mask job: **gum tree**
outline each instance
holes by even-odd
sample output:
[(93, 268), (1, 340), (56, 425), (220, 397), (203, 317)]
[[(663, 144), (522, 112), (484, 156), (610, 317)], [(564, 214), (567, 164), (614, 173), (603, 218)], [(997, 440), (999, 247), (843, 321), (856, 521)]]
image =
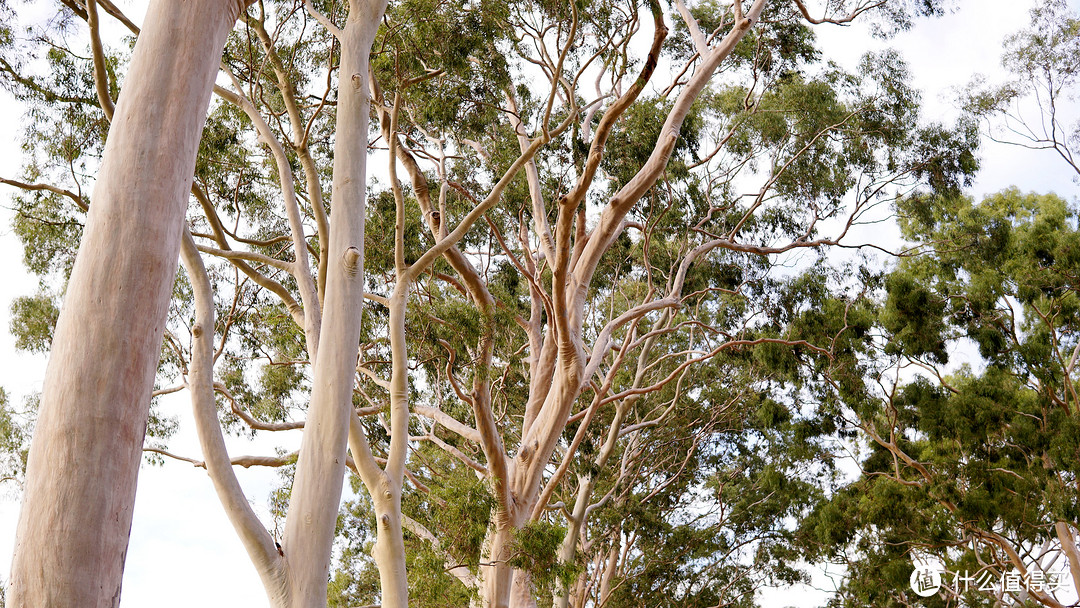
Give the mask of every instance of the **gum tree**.
[[(941, 563), (948, 572), (942, 594), (925, 600), (930, 605), (1068, 605), (1080, 579), (1076, 541), (1076, 333), (1076, 207), (1054, 195), (1024, 194), (1012, 188), (975, 203), (969, 197), (913, 197), (900, 202), (905, 236), (919, 248), (888, 274), (867, 277), (866, 290), (845, 300), (826, 298), (819, 313), (806, 313), (789, 327), (789, 337), (846, 334), (831, 361), (789, 362), (795, 382), (814, 402), (812, 419), (829, 434), (846, 433), (848, 450), (855, 449), (860, 475), (830, 490), (803, 523), (798, 536), (810, 559), (843, 562), (850, 572), (834, 602), (838, 605), (908, 605), (914, 599), (907, 586), (913, 562)], [(958, 346), (977, 350), (984, 369), (948, 365)]]
[[(642, 520), (670, 517), (653, 499), (686, 505), (723, 461), (721, 443), (738, 438), (738, 402), (754, 365), (725, 357), (759, 345), (826, 353), (827, 347), (786, 337), (764, 321), (783, 281), (770, 276), (772, 264), (793, 252), (845, 245), (849, 231), (883, 201), (922, 182), (938, 189), (972, 168), (964, 154), (971, 141), (940, 126), (918, 128), (918, 96), (903, 84), (903, 63), (892, 53), (867, 57), (855, 75), (820, 64), (810, 27), (873, 18), (884, 31), (940, 9), (934, 3), (766, 1), (723, 3), (436, 3), (412, 0), (383, 7), (377, 3), (256, 3), (227, 42), (194, 173), (183, 254), (185, 272), (176, 283), (154, 395), (189, 390), (206, 468), (275, 605), (323, 606), (345, 466), (353, 467), (363, 489), (350, 540), (374, 543), (373, 563), (347, 549), (329, 594), (335, 601), (379, 575), (360, 600), (404, 607), (410, 595), (444, 588), (485, 606), (605, 603), (630, 577), (642, 547), (592, 517), (607, 506)], [(93, 33), (88, 54), (46, 39), (48, 73), (5, 59), (5, 85), (39, 106), (31, 113), (27, 141), (40, 144), (19, 181), (17, 230), (43, 277), (43, 294), (21, 301), (15, 329), (40, 345), (51, 333), (40, 317), (69, 278), (71, 242), (82, 234), (91, 176), (100, 162), (105, 120), (127, 53), (101, 43), (95, 8), (72, 1), (64, 14)], [(288, 477), (280, 537), (258, 520), (232, 474), (231, 465), (280, 466)], [(298, 430), (305, 434), (298, 454), (229, 456), (221, 433)], [(364, 205), (369, 148), (387, 165), (369, 212)], [(766, 517), (759, 510), (739, 534), (751, 540)], [(147, 36), (110, 4), (108, 12), (142, 39)], [(440, 534), (451, 519), (468, 533)], [(701, 431), (689, 443), (674, 424)], [(172, 457), (161, 445), (149, 444), (150, 454)], [(369, 97), (377, 128), (368, 133)], [(652, 447), (671, 450), (650, 462)]]
[[(1012, 188), (976, 201), (957, 192), (944, 197), (921, 195), (898, 200), (902, 228), (912, 255), (869, 284), (861, 304), (874, 310), (857, 324), (868, 338), (845, 363), (812, 373), (837, 424), (857, 431), (870, 448), (860, 456), (862, 475), (819, 504), (801, 532), (810, 555), (846, 562), (852, 572), (839, 597), (846, 602), (903, 605), (912, 561), (940, 562), (950, 573), (936, 605), (1066, 605), (1080, 588), (1080, 555), (1076, 548), (1076, 379), (1075, 300), (1077, 217), (1076, 202)], [(999, 86), (976, 80), (964, 93), (964, 107), (993, 140), (1039, 150), (1053, 150), (1075, 174), (1076, 125), (1071, 124), (1069, 101), (1076, 91), (1076, 16), (1062, 1), (1033, 8), (1030, 25), (1007, 39), (1002, 62), (1015, 79)], [(955, 365), (949, 353), (978, 351), (977, 365)], [(853, 379), (856, 374), (873, 380), (864, 384)]]
[(1077, 119), (1074, 105), (1077, 80), (1080, 75), (1080, 21), (1076, 12), (1063, 0), (1038, 4), (1032, 11), (1030, 25), (1014, 34), (1005, 41), (1002, 65), (1012, 78), (1004, 83), (988, 83), (984, 77), (978, 78), (967, 87), (962, 98), (964, 109), (981, 120), (986, 134), (995, 141), (1037, 150), (1054, 151), (1072, 172), (1080, 172), (1080, 162), (1075, 156), (1080, 140), (1080, 123)]
[[(374, 89), (381, 130), (392, 157), (389, 192), (380, 197), (382, 241), (383, 297), (372, 296), (391, 322), (360, 366), (364, 398), (373, 410), (411, 398), (421, 424), (412, 430), (416, 453), (414, 513), (403, 522), (423, 548), (412, 558), (415, 586), (434, 586), (442, 569), (454, 576), (462, 592), (487, 605), (529, 606), (551, 593), (557, 604), (600, 602), (585, 590), (611, 589), (612, 574), (578, 550), (601, 551), (589, 538), (589, 516), (613, 497), (621, 480), (604, 479), (605, 494), (594, 497), (600, 474), (624, 453), (621, 482), (633, 486), (632, 462), (647, 458), (634, 438), (668, 422), (689, 400), (700, 399), (701, 423), (723, 416), (722, 401), (701, 400), (711, 361), (724, 352), (765, 343), (812, 350), (824, 348), (760, 330), (761, 305), (770, 295), (769, 256), (835, 244), (886, 193), (924, 181), (942, 189), (973, 168), (970, 129), (956, 134), (937, 126), (917, 131), (917, 95), (903, 84), (901, 63), (892, 55), (867, 58), (860, 77), (829, 71), (813, 73), (814, 51), (801, 15), (779, 7), (763, 13), (757, 30), (739, 33), (740, 13), (679, 10), (680, 37), (666, 57), (664, 12), (653, 5), (653, 47), (637, 73), (620, 61), (625, 39), (598, 37), (594, 32), (633, 32), (641, 15), (632, 11), (587, 15), (546, 7), (505, 17), (516, 38), (463, 53), (437, 46), (424, 56), (429, 29), (444, 16), (418, 3), (401, 7), (416, 19), (388, 31)], [(543, 71), (557, 88), (538, 95), (514, 82), (514, 71), (499, 60), (514, 54)], [(453, 486), (472, 476), (484, 481), (489, 515), (453, 500)], [(371, 573), (347, 564), (336, 583), (352, 602), (371, 600), (362, 590)], [(485, 194), (503, 187), (501, 167), (513, 167), (540, 142), (543, 146), (497, 202)], [(484, 224), (458, 242), (452, 219), (491, 207)], [(635, 549), (621, 540), (606, 546), (615, 569)], [(655, 82), (654, 63), (675, 61), (674, 82)], [(410, 363), (427, 386), (412, 398), (405, 383)], [(592, 69), (600, 71), (596, 95), (576, 91)], [(471, 88), (477, 80), (508, 83), (501, 91)], [(716, 68), (725, 64), (724, 83), (705, 88)], [(699, 32), (702, 22), (717, 30), (715, 47)], [(839, 220), (828, 237), (817, 230), (828, 219)], [(607, 96), (615, 98), (602, 114), (590, 109)], [(415, 285), (419, 302), (400, 296)], [(442, 67), (446, 57), (460, 61), (461, 68)], [(364, 522), (364, 500), (351, 521)], [(410, 189), (396, 183), (403, 167)], [(438, 514), (443, 508), (461, 515), (447, 519)], [(362, 546), (362, 529), (350, 540)], [(744, 37), (728, 49), (732, 34)], [(643, 96), (650, 84), (659, 94)]]
[[(187, 195), (208, 100), (226, 35), (244, 6), (237, 2), (152, 2), (145, 21), (146, 32), (133, 51), (122, 102), (105, 110), (118, 123), (102, 153), (93, 209), (86, 214), (86, 227), (67, 284), (67, 304), (59, 314), (29, 455), (8, 600), (14, 606), (55, 605), (115, 606), (118, 601), (150, 394), (168, 308)], [(85, 8), (88, 20), (96, 21), (97, 5), (91, 0)]]
[[(353, 374), (348, 358), (358, 340), (362, 293), (363, 235), (368, 99), (365, 85), (369, 50), (385, 4), (351, 3), (343, 28), (333, 30), (341, 45), (341, 67), (356, 85), (341, 91), (335, 166), (337, 220), (326, 247), (336, 247), (340, 256), (324, 268), (325, 308), (319, 309), (295, 200), (284, 202), (296, 229), (294, 270), (307, 313), (300, 311), (312, 361), (317, 351), (323, 314), (334, 329), (325, 341), (324, 364), (315, 368), (309, 419), (313, 421), (297, 464), (292, 513), (282, 540), (294, 559), (286, 562), (282, 548), (257, 520), (235, 482), (220, 437), (213, 412), (212, 343), (214, 320), (208, 280), (184, 220), (199, 141), (227, 34), (246, 6), (234, 3), (152, 3), (141, 31), (122, 15), (120, 20), (138, 33), (119, 104), (113, 105), (112, 63), (103, 49), (96, 2), (65, 7), (87, 21), (95, 97), (55, 96), (5, 61), (9, 82), (25, 95), (76, 105), (97, 105), (110, 127), (95, 180), (93, 207), (82, 195), (56, 187), (14, 182), (27, 191), (66, 195), (87, 217), (80, 248), (66, 277), (66, 302), (53, 333), (50, 360), (29, 457), (10, 592), (14, 605), (117, 605), (138, 468), (181, 236), (196, 309), (188, 377), (212, 480), (275, 605), (302, 606), (323, 604), (344, 461), (349, 388), (339, 377), (343, 360), (347, 379)], [(222, 93), (242, 108), (251, 104), (241, 94)], [(83, 157), (87, 150), (69, 151), (70, 161)], [(58, 52), (54, 64), (71, 59)]]

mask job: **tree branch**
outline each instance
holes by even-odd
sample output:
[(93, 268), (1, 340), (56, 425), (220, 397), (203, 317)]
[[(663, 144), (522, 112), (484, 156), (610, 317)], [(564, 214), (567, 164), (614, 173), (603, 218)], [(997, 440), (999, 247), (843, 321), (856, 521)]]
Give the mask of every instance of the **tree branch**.
[(444, 560), (447, 572), (454, 576), (468, 588), (477, 589), (478, 583), (475, 577), (466, 566), (459, 565), (448, 555), (435, 535), (420, 523), (402, 513), (401, 518), (403, 526), (418, 537), (428, 542), (436, 554)]
[(287, 566), (274, 540), (253, 511), (234, 474), (217, 416), (213, 378), (214, 329), (215, 325), (212, 286), (192, 237), (185, 228), (181, 251), (181, 258), (193, 289), (197, 320), (192, 330), (193, 348), (189, 379), (197, 431), (206, 461), (206, 467), (222, 505), (268, 590), (283, 588)]
[(47, 191), (67, 197), (74, 201), (79, 208), (84, 212), (88, 210), (88, 206), (81, 196), (69, 190), (64, 189), (48, 184), (32, 184), (0, 177), (0, 183), (8, 185), (29, 191)]
[(437, 422), (449, 430), (468, 440), (481, 444), (481, 436), (480, 432), (460, 422), (451, 416), (433, 407), (418, 405), (412, 408), (412, 411), (417, 414), (433, 420)]

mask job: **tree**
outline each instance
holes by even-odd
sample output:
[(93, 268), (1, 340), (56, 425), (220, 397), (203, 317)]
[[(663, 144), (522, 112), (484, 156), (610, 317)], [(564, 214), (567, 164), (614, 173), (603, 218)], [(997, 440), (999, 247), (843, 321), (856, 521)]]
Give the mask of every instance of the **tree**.
[(996, 141), (1037, 149), (1053, 150), (1075, 172), (1080, 172), (1080, 166), (1074, 154), (1080, 141), (1080, 123), (1072, 116), (1070, 104), (1080, 72), (1080, 20), (1064, 0), (1056, 0), (1040, 4), (1032, 10), (1030, 27), (1017, 32), (1006, 41), (1002, 64), (1014, 79), (1002, 84), (988, 84), (984, 78), (976, 79), (965, 91), (962, 99), (965, 110), (982, 120), (987, 134)]
[[(828, 556), (848, 564), (851, 574), (836, 602), (846, 605), (910, 605), (912, 598), (902, 593), (913, 561), (937, 563), (951, 573), (942, 596), (927, 601), (950, 605), (1064, 605), (1080, 586), (1080, 556), (1077, 552), (1075, 417), (1075, 262), (1077, 215), (1075, 204), (1053, 195), (1025, 194), (1014, 188), (985, 198), (912, 196), (897, 201), (904, 235), (914, 246), (894, 270), (867, 283), (860, 305), (874, 312), (855, 327), (866, 337), (843, 364), (814, 372), (828, 414), (864, 435), (870, 449), (860, 458), (861, 475), (820, 503), (802, 531), (809, 556)], [(965, 93), (965, 106), (994, 140), (1054, 151), (1074, 170), (1075, 135), (1065, 116), (1076, 78), (1076, 18), (1063, 3), (1053, 2), (1032, 10), (1032, 26), (1009, 38), (1003, 62), (1017, 80), (994, 88), (977, 81)], [(963, 348), (979, 352), (974, 365), (949, 366), (949, 354)], [(1004, 583), (1010, 574), (1024, 580), (1010, 590)], [(882, 588), (882, 574), (892, 583)]]
[[(843, 324), (853, 347), (805, 376), (820, 400), (816, 415), (834, 420), (834, 428), (857, 429), (868, 445), (859, 460), (860, 476), (834, 490), (803, 523), (802, 538), (810, 556), (843, 561), (850, 571), (836, 605), (910, 605), (914, 598), (904, 593), (913, 561), (939, 562), (954, 576), (946, 576), (946, 593), (927, 600), (932, 605), (1063, 605), (1080, 581), (1076, 548), (1075, 351), (1075, 261), (1077, 226), (1075, 207), (1052, 195), (1024, 195), (1014, 189), (990, 196), (976, 206), (970, 198), (911, 197), (900, 204), (906, 237), (920, 246), (920, 254), (905, 258), (891, 274), (874, 278), (866, 295), (884, 292), (883, 302), (866, 297), (844, 303), (845, 315), (831, 314), (826, 327)], [(946, 367), (953, 344), (966, 342), (976, 346), (986, 368), (978, 372), (966, 364), (951, 372)], [(1009, 572), (1025, 581), (1009, 589), (1002, 582)], [(1069, 579), (1057, 580), (1062, 567), (1070, 568)]]
[[(914, 117), (913, 93), (902, 85), (900, 67), (893, 56), (867, 60), (865, 81), (833, 73), (817, 81), (800, 77), (801, 62), (813, 55), (798, 21), (778, 10), (764, 19), (758, 45), (779, 37), (790, 45), (764, 55), (747, 46), (740, 57), (754, 85), (721, 90), (690, 121), (686, 102), (701, 93), (718, 57), (702, 46), (695, 53), (707, 58), (682, 89), (676, 84), (655, 100), (636, 99), (659, 57), (665, 27), (656, 25), (652, 54), (637, 81), (609, 108), (590, 134), (591, 117), (573, 137), (569, 122), (551, 110), (556, 93), (533, 97), (508, 86), (503, 93), (514, 131), (493, 138), (486, 107), (499, 107), (499, 98), (483, 99), (475, 89), (444, 118), (426, 94), (409, 92), (438, 77), (444, 91), (458, 72), (441, 68), (441, 57), (468, 57), (471, 53), (434, 48), (430, 57), (417, 56), (424, 27), (439, 18), (409, 5), (418, 22), (415, 42), (406, 26), (389, 32), (409, 54), (387, 41), (387, 82), (400, 82), (393, 104), (382, 95), (381, 125), (392, 155), (408, 170), (415, 202), (408, 200), (391, 164), (385, 218), (394, 210), (395, 226), (378, 231), (386, 236), (386, 301), (391, 328), (361, 373), (372, 379), (363, 393), (378, 410), (382, 393), (391, 404), (406, 401), (406, 364), (412, 347), (440, 410), (419, 404), (411, 409), (435, 422), (414, 436), (445, 450), (489, 482), (495, 507), (489, 519), (468, 522), (469, 529), (486, 528), (481, 556), (461, 558), (435, 542), (436, 560), (491, 605), (531, 605), (551, 591), (557, 603), (568, 603), (572, 584), (585, 585), (572, 569), (592, 505), (597, 473), (608, 463), (622, 435), (663, 422), (700, 378), (692, 368), (722, 352), (762, 341), (801, 345), (778, 337), (754, 337), (756, 308), (723, 314), (729, 295), (737, 307), (758, 279), (709, 274), (728, 265), (746, 269), (748, 258), (836, 242), (814, 234), (817, 221), (841, 213), (839, 200), (855, 180), (866, 180), (845, 225), (855, 222), (881, 188), (925, 176), (942, 188), (970, 165), (957, 148), (935, 155), (931, 146), (952, 136), (936, 128), (911, 137), (898, 125)], [(486, 167), (511, 166), (548, 138), (563, 145), (539, 156), (516, 193), (507, 189), (501, 202), (469, 192), (483, 186)], [(466, 223), (491, 204), (487, 233), (472, 241), (474, 262), (442, 247), (456, 235), (443, 218), (464, 216)], [(772, 159), (759, 193), (748, 202), (709, 199), (735, 184), (736, 173), (759, 157)], [(553, 29), (564, 18), (563, 32), (612, 31), (612, 21), (545, 10), (521, 27), (524, 32)], [(580, 456), (588, 466), (578, 476), (577, 490), (564, 498), (565, 532), (546, 513), (565, 474)], [(558, 78), (577, 83), (587, 71), (554, 48), (529, 58)], [(476, 429), (451, 415), (444, 394), (453, 394), (471, 409)], [(428, 305), (410, 314), (403, 292), (415, 281)], [(717, 150), (690, 170), (694, 141), (710, 142)], [(857, 151), (874, 149), (874, 140), (893, 146), (895, 164)], [(437, 205), (419, 159), (432, 159), (435, 179), (442, 182)], [(442, 536), (414, 519), (406, 525), (420, 539), (437, 540)], [(504, 410), (514, 423), (499, 429), (492, 399), (501, 395)], [(451, 472), (439, 469), (432, 478), (418, 475), (416, 487), (428, 490)], [(478, 165), (455, 162), (465, 148), (480, 148)], [(426, 271), (434, 253), (449, 253), (448, 268)], [(814, 201), (804, 217), (780, 202)], [(585, 194), (591, 187), (602, 192), (591, 213)], [(434, 244), (430, 250), (416, 231), (426, 223)], [(564, 193), (550, 212), (545, 201), (550, 190)], [(523, 133), (527, 118), (539, 122), (534, 139)], [(418, 341), (413, 347), (404, 337), (407, 317)], [(670, 407), (657, 408), (654, 400), (671, 390)], [(382, 361), (391, 364), (391, 381), (380, 381)], [(443, 502), (421, 499), (421, 511), (440, 508)], [(651, 190), (663, 169), (666, 192)], [(578, 455), (587, 438), (599, 451)], [(730, 258), (705, 256), (714, 249), (731, 251)], [(625, 104), (625, 128), (612, 123)], [(900, 159), (922, 145), (919, 160)], [(691, 276), (693, 264), (704, 263), (709, 270)], [(505, 184), (493, 170), (493, 192)], [(642, 232), (640, 240), (622, 233), (631, 228)], [(599, 168), (610, 181), (593, 183)], [(696, 18), (686, 17), (689, 32), (698, 27)], [(702, 333), (679, 331), (701, 324)], [(422, 286), (417, 268), (431, 278)], [(438, 457), (420, 459), (428, 468)], [(545, 48), (539, 33), (532, 44)], [(576, 103), (568, 92), (571, 117)], [(561, 538), (559, 556), (550, 555)], [(579, 422), (570, 436), (566, 425)]]
[[(688, 571), (711, 555), (750, 543), (775, 557), (777, 576), (793, 577), (779, 546), (764, 539), (768, 513), (796, 513), (807, 489), (746, 507), (711, 527), (673, 522), (664, 506), (684, 505), (704, 486), (761, 491), (782, 468), (725, 445), (744, 427), (725, 404), (745, 393), (741, 384), (714, 386), (714, 373), (742, 379), (756, 367), (734, 355), (758, 346), (822, 353), (826, 348), (779, 332), (781, 312), (769, 303), (788, 288), (769, 271), (783, 253), (839, 245), (849, 230), (896, 190), (953, 188), (973, 170), (971, 132), (918, 124), (918, 96), (904, 84), (903, 64), (894, 53), (867, 57), (856, 75), (821, 65), (809, 25), (874, 17), (890, 28), (938, 5), (901, 2), (676, 4), (451, 3), (412, 0), (387, 6), (384, 27), (374, 31), (381, 5), (259, 3), (226, 45), (221, 69), (232, 85), (218, 88), (195, 168), (194, 201), (159, 377), (191, 391), (207, 469), (276, 606), (324, 605), (347, 446), (366, 493), (351, 515), (359, 543), (375, 540), (374, 569), (344, 563), (331, 591), (357, 589), (377, 571), (380, 583), (363, 598), (398, 607), (408, 603), (408, 576), (492, 607), (623, 601), (634, 572), (653, 572), (666, 561)], [(95, 50), (95, 68), (54, 44), (52, 82), (7, 63), (7, 85), (55, 110), (37, 113), (28, 137), (45, 140), (54, 130), (81, 129), (68, 147), (49, 147), (26, 169), (34, 181), (78, 182), (77, 163), (95, 164), (100, 128), (60, 119), (66, 109), (94, 107), (113, 88), (122, 57)], [(68, 248), (80, 215), (58, 198), (76, 189), (25, 183), (20, 229), (31, 255)], [(279, 546), (243, 499), (229, 463), (295, 467)], [(664, 555), (651, 564), (632, 534), (599, 532), (601, 510), (610, 502), (611, 516), (696, 539), (741, 520), (732, 546), (704, 545), (691, 556)], [(229, 458), (221, 426), (261, 432), (304, 427), (299, 455)], [(365, 205), (368, 93), (388, 160), (388, 184)], [(727, 577), (749, 590), (754, 580), (732, 559), (704, 573), (696, 602), (720, 596)], [(733, 452), (763, 478), (724, 471)], [(61, 255), (44, 266), (61, 283), (67, 270)], [(21, 326), (32, 327), (44, 305), (26, 307)], [(671, 82), (657, 82), (659, 65), (675, 65)], [(639, 28), (653, 38), (646, 53), (638, 48)], [(670, 448), (664, 459), (650, 460), (650, 446)], [(677, 588), (671, 572), (648, 575)], [(36, 222), (55, 213), (61, 222)]]
[[(103, 153), (93, 206), (67, 286), (68, 304), (60, 312), (50, 354), (50, 362), (27, 464), (26, 484), (10, 584), (10, 601), (14, 606), (52, 605), (115, 606), (118, 602), (150, 392), (156, 372), (189, 183), (211, 89), (224, 40), (242, 6), (223, 2), (154, 2), (146, 16), (146, 32), (134, 49), (125, 94), (115, 110), (117, 124)], [(95, 23), (97, 6), (92, 0), (85, 7), (89, 23)], [(110, 100), (102, 105), (111, 118), (113, 113)]]
[[(117, 605), (150, 394), (171, 290), (170, 286), (199, 138), (225, 38), (244, 6), (213, 3), (205, 5), (152, 4), (132, 57), (124, 95), (116, 111), (117, 129), (110, 129), (95, 190), (95, 202), (67, 283), (67, 301), (96, 306), (67, 305), (57, 321), (47, 379), (27, 468), (27, 482), (11, 585), (15, 605)], [(366, 153), (367, 57), (383, 4), (351, 4), (345, 27), (337, 32), (342, 42), (342, 67), (361, 83), (339, 95), (340, 119), (335, 171), (338, 220), (328, 242), (344, 254), (337, 264), (324, 269), (327, 281), (325, 313), (336, 330), (327, 340), (325, 363), (316, 369), (307, 448), (298, 463), (293, 503), (302, 514), (289, 519), (284, 541), (295, 558), (290, 566), (238, 491), (219, 438), (216, 446), (203, 418), (199, 427), (207, 441), (208, 460), (219, 492), (276, 605), (302, 605), (325, 603), (325, 583), (337, 509), (332, 500), (323, 500), (322, 480), (342, 477), (346, 413), (341, 397), (340, 367), (351, 379), (353, 366), (334, 351), (346, 345), (351, 352), (358, 340), (362, 279), (364, 200)], [(211, 303), (200, 298), (209, 285), (192, 239), (185, 231), (185, 263), (193, 282), (199, 316), (191, 334), (195, 343), (191, 373), (194, 402), (200, 407), (212, 402), (212, 354), (203, 335), (214, 326)], [(106, 118), (113, 119), (108, 65), (99, 36), (95, 2), (70, 8), (85, 18), (90, 30), (97, 99)], [(312, 359), (317, 349), (319, 310), (309, 305), (307, 331)], [(307, 264), (301, 226), (297, 224), (297, 266)], [(315, 296), (314, 284), (306, 270), (307, 281), (300, 280), (304, 302)], [(5, 61), (16, 82), (35, 92), (33, 79), (20, 79)], [(89, 206), (78, 195), (70, 197), (86, 212)], [(141, 246), (146, 240), (159, 245), (156, 249)]]

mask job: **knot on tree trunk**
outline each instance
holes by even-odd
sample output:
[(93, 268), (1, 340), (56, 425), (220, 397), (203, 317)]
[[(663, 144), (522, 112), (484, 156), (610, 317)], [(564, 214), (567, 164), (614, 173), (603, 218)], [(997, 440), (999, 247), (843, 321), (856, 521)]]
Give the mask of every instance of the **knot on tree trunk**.
[(358, 269), (358, 263), (361, 255), (359, 249), (350, 246), (345, 252), (343, 256), (343, 260), (346, 272), (351, 276), (355, 276)]

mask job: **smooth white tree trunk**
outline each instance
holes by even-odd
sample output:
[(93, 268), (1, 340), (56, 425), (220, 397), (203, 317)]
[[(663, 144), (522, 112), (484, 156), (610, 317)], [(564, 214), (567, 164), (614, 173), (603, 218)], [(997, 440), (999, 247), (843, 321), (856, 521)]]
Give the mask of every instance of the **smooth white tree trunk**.
[(215, 400), (213, 375), (215, 338), (215, 314), (211, 281), (192, 236), (185, 229), (180, 257), (191, 284), (195, 308), (195, 322), (192, 327), (192, 352), (188, 375), (188, 385), (192, 395), (195, 425), (204, 456), (206, 468), (225, 511), (261, 578), (272, 607), (287, 606), (289, 597), (287, 570), (284, 558), (277, 550), (274, 539), (261, 523), (248, 501), (234, 474), (218, 418), (218, 410)]
[(390, 496), (375, 497), (373, 501), (378, 525), (376, 542), (372, 552), (378, 569), (380, 578), (381, 608), (408, 608), (408, 589), (405, 552), (402, 525), (400, 487), (389, 492)]
[(196, 153), (225, 39), (243, 6), (239, 2), (218, 0), (152, 0), (112, 124), (85, 229), (54, 338), (29, 457), (25, 492), (19, 521), (8, 601), (17, 608), (118, 606), (147, 414), (173, 282)]
[(386, 5), (384, 0), (352, 0), (346, 25), (339, 33), (341, 45), (330, 230), (326, 274), (326, 289), (318, 352), (315, 356), (312, 394), (292, 490), (282, 546), (287, 565), (292, 608), (320, 608), (326, 606), (329, 569), (343, 481), (359, 343), (363, 296), (364, 232), (369, 101), (368, 76), (370, 50)]

